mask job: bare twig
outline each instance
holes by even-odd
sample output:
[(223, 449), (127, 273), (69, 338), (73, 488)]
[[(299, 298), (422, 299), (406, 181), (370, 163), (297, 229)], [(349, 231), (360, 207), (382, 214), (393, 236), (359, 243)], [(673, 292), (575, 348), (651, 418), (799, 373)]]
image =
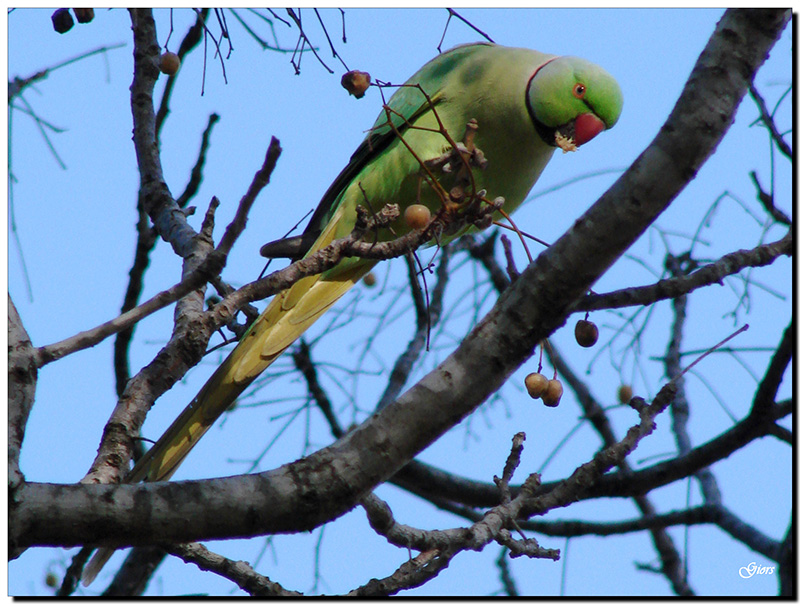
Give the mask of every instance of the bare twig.
[[(177, 53), (182, 63), (187, 54), (197, 47), (202, 38), (202, 34), (204, 30), (204, 23), (210, 9), (204, 8), (197, 13), (197, 18), (194, 24), (188, 30), (180, 44)], [(178, 80), (180, 73), (180, 69), (177, 73), (167, 78), (158, 111), (156, 114), (156, 137), (160, 138), (161, 129), (169, 112), (169, 103), (173, 89)], [(169, 17), (173, 18), (171, 12)]]
[(328, 422), (331, 431), (334, 438), (339, 438), (344, 435), (345, 431), (341, 426), (333, 409), (333, 406), (327, 394), (321, 386), (318, 379), (316, 368), (311, 359), (310, 352), (310, 348), (305, 340), (301, 339), (296, 351), (292, 354), (292, 358), (297, 368), (305, 378), (309, 393), (320, 409)]
[(203, 178), (203, 169), (205, 165), (207, 151), (208, 151), (211, 132), (219, 117), (216, 113), (212, 113), (209, 117), (206, 127), (203, 132), (196, 162), (191, 171), (190, 178), (183, 192), (176, 198), (176, 202), (180, 208), (185, 208), (190, 200), (195, 196), (199, 188)]
[(502, 503), (508, 503), (511, 499), (511, 494), (509, 488), (509, 484), (513, 476), (521, 461), (521, 455), (524, 448), (523, 443), (525, 439), (525, 433), (519, 432), (513, 438), (511, 451), (507, 459), (501, 478), (494, 476), (494, 481), (500, 491)]
[(262, 166), (256, 174), (247, 192), (241, 199), (234, 218), (227, 228), (217, 247), (217, 251), (225, 256), (229, 253), (233, 245), (245, 228), (247, 221), (247, 216), (257, 196), (268, 183), (282, 150), (278, 138), (272, 137)]
[[(588, 387), (569, 366), (551, 342), (546, 348), (549, 359), (560, 376), (573, 391), (586, 417), (601, 437), (606, 448), (618, 441), (610, 421), (602, 407), (590, 391)], [(668, 532), (660, 527), (652, 527), (651, 534), (653, 544), (661, 560), (661, 569), (676, 593), (688, 595), (691, 591), (686, 581), (680, 554)], [(642, 514), (643, 519), (657, 515), (657, 510), (646, 494), (633, 495), (634, 502)], [(626, 460), (619, 464), (620, 475), (629, 475), (632, 471)], [(528, 523), (522, 523), (522, 528), (532, 528)]]
[(302, 52), (307, 44), (309, 48), (322, 66), (331, 74), (335, 73), (321, 58), (303, 29), (301, 16), (298, 9), (297, 13), (291, 8), (286, 8), (286, 12), (295, 23), (299, 29), (299, 33), (297, 46), (291, 60), (293, 66), (296, 74), (300, 74), (300, 58), (295, 63), (295, 58), (298, 54), (302, 59)]
[(724, 277), (737, 273), (747, 267), (764, 266), (771, 264), (777, 257), (793, 254), (793, 237), (790, 230), (783, 238), (775, 242), (759, 246), (750, 250), (742, 250), (730, 253), (713, 262), (698, 269), (685, 276), (665, 279), (651, 285), (631, 288), (605, 294), (590, 294), (576, 305), (576, 310), (585, 311), (630, 306), (649, 305), (659, 300), (668, 299), (687, 294), (696, 289), (721, 282)]
[[(314, 8), (314, 12), (326, 38), (333, 56), (335, 58), (339, 59), (346, 72), (350, 70), (339, 53), (337, 52), (329, 35), (327, 29), (318, 9)], [(344, 19), (344, 14), (342, 10), (342, 19)]]
[(450, 8), (447, 8), (448, 13), (448, 17), (444, 27), (442, 35), (438, 45), (437, 44), (437, 49), (441, 54), (444, 40), (451, 18), (456, 17), (490, 42), (494, 42), (491, 37), (477, 27), (454, 10)]
[(47, 78), (52, 72), (71, 64), (98, 54), (104, 54), (112, 50), (125, 47), (126, 43), (119, 43), (117, 44), (102, 46), (73, 57), (50, 67), (45, 68), (31, 75), (24, 78), (17, 76), (9, 82), (8, 93), (8, 100), (9, 102), (16, 96), (20, 95), (26, 87), (40, 80)]
[(755, 171), (751, 171), (750, 176), (757, 190), (757, 197), (765, 209), (772, 217), (775, 221), (791, 227), (792, 225), (792, 219), (775, 205), (773, 196), (765, 191), (762, 187)]
[(437, 324), (441, 316), (444, 294), (448, 280), (448, 272), (450, 252), (446, 246), (440, 250), (439, 263), (437, 269), (437, 279), (431, 298), (431, 303), (426, 307), (419, 300), (416, 304), (417, 327), (415, 333), (404, 352), (397, 359), (391, 371), (387, 385), (376, 406), (376, 410), (380, 410), (396, 398), (407, 382), (413, 368), (421, 353), (428, 336), (430, 328)]
[[(684, 373), (680, 366), (680, 353), (686, 316), (688, 299), (685, 294), (674, 298), (672, 303), (674, 316), (670, 340), (665, 357), (666, 376), (675, 381), (677, 387), (675, 398), (671, 406), (672, 420), (672, 428), (676, 443), (677, 449), (679, 455), (689, 452), (692, 448), (690, 437), (688, 432), (689, 404), (685, 391), (683, 378), (679, 377)], [(701, 486), (705, 502), (711, 504), (721, 503), (721, 494), (716, 480), (709, 468), (702, 468), (696, 475)], [(691, 270), (694, 262), (690, 260), (686, 262), (669, 254), (665, 263), (668, 271), (674, 276), (679, 277), (685, 276), (687, 269)]]
[(517, 597), (519, 594), (516, 585), (509, 568), (507, 559), (508, 549), (504, 547), (501, 550), (496, 561), (496, 564), (500, 571), (500, 579), (505, 591), (505, 595), (512, 597)]
[(228, 579), (253, 596), (302, 596), (302, 593), (285, 589), (281, 585), (254, 571), (248, 563), (241, 561), (234, 561), (212, 552), (200, 543), (191, 543), (165, 546), (166, 550), (188, 563), (194, 564), (203, 570), (212, 572)]
[(792, 150), (786, 142), (776, 126), (773, 118), (766, 106), (765, 101), (756, 88), (754, 84), (750, 84), (749, 91), (757, 106), (761, 116), (761, 120), (770, 133), (772, 139), (778, 148), (789, 160), (793, 160), (793, 154)]
[[(221, 50), (219, 42), (210, 30), (206, 24), (205, 15), (209, 12), (205, 9), (193, 9), (198, 16), (198, 20), (202, 25), (204, 33), (203, 39), (204, 43), (204, 58), (203, 79), (201, 89), (201, 95), (204, 95), (205, 84), (206, 66), (208, 47), (207, 39), (211, 38), (216, 50), (215, 54), (219, 59), (222, 71), (223, 81), (227, 84), (227, 78), (225, 64), (225, 59)], [(221, 35), (226, 38), (224, 30)]]

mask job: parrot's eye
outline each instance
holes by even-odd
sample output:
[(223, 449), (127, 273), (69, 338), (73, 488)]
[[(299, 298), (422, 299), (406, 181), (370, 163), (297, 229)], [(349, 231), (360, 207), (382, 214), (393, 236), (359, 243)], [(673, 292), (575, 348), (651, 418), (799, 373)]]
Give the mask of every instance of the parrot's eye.
[(573, 89), (573, 94), (577, 99), (581, 99), (585, 96), (586, 92), (586, 86), (581, 83), (576, 83)]

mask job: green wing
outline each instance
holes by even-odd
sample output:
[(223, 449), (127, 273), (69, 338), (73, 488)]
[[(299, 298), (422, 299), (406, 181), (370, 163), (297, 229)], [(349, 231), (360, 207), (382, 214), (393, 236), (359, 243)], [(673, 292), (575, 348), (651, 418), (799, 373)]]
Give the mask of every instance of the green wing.
[[(419, 121), (443, 100), (443, 93), (449, 76), (460, 63), (490, 44), (477, 44), (458, 46), (437, 56), (422, 67), (404, 84), (398, 87), (387, 104), (388, 112), (383, 109), (365, 138), (353, 154), (348, 164), (336, 178), (325, 193), (310, 220), (305, 232), (309, 233), (321, 232), (323, 227), (334, 213), (342, 193), (347, 187), (366, 166), (378, 158), (397, 138), (397, 133), (402, 134), (412, 125)], [(417, 85), (426, 93), (421, 93)]]

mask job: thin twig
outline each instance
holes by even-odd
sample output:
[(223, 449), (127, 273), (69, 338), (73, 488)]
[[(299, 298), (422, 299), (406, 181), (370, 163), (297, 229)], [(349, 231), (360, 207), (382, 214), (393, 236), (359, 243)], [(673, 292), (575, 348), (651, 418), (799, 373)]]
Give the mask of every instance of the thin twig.
[(756, 88), (754, 84), (750, 84), (749, 91), (755, 102), (760, 114), (762, 123), (767, 127), (772, 139), (778, 148), (789, 160), (793, 160), (793, 152), (780, 133), (775, 125), (774, 120), (767, 108), (764, 100)]

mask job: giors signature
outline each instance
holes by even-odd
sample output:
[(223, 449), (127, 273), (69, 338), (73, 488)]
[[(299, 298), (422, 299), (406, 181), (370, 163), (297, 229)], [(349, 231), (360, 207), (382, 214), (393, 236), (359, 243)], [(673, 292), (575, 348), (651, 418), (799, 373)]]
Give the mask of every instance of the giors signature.
[(757, 574), (760, 575), (769, 575), (773, 574), (775, 570), (775, 566), (763, 566), (759, 565), (752, 561), (750, 564), (739, 569), (739, 575), (743, 578), (748, 579)]

